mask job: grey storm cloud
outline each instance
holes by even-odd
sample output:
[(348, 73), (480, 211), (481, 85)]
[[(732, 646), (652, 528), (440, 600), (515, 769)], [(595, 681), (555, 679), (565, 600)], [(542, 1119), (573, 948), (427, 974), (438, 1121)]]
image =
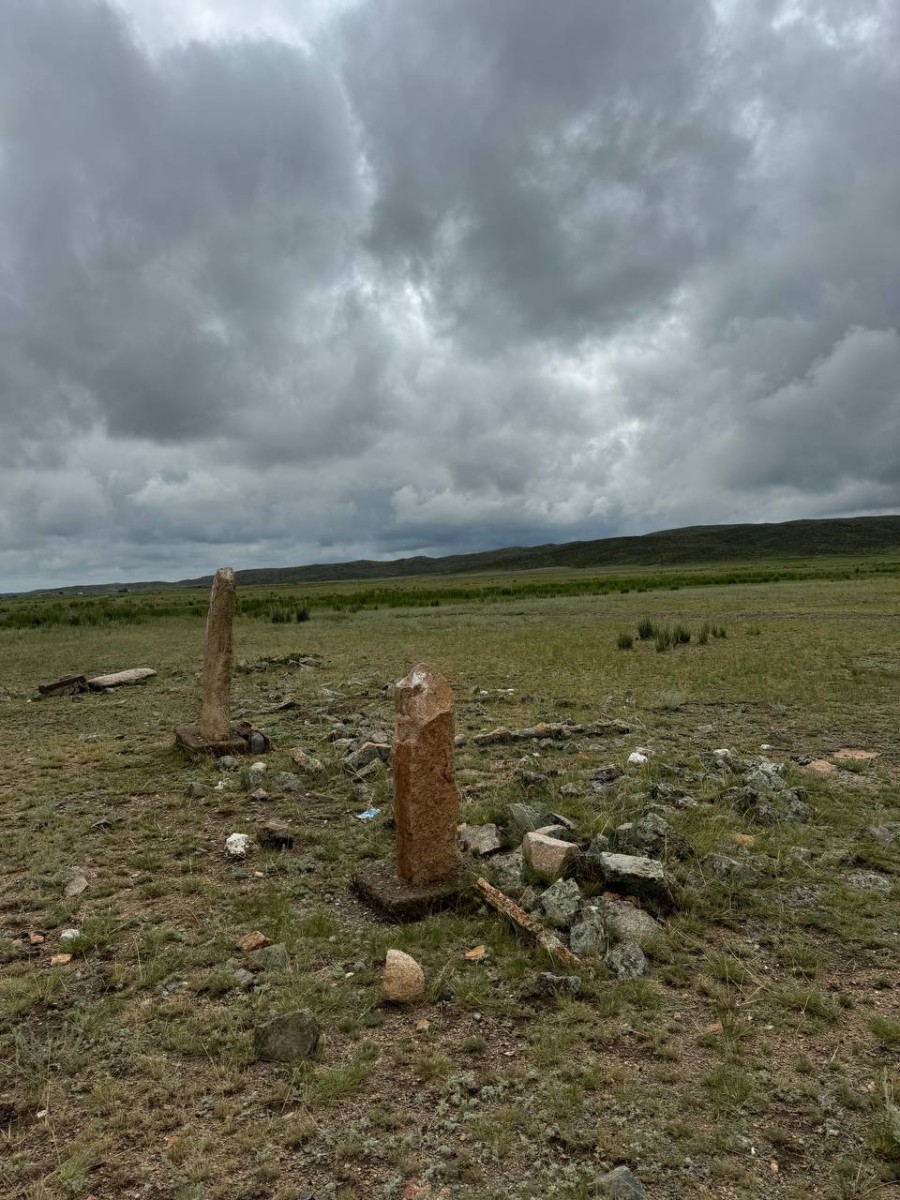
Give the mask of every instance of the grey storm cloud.
[(1, 590), (76, 580), (192, 576), (227, 560), (246, 566), (601, 536), (700, 521), (771, 519), (900, 509), (900, 153), (900, 11), (891, 0), (722, 0), (653, 5), (626, 0), (322, 0), (301, 6), (282, 0), (118, 0), (0, 0), (0, 574)]

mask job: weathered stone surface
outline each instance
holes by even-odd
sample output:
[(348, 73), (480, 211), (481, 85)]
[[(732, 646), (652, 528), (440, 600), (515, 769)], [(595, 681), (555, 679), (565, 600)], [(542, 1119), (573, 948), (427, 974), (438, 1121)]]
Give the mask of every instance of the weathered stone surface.
[(657, 938), (663, 930), (660, 924), (647, 912), (624, 900), (616, 900), (604, 899), (599, 906), (604, 922), (612, 939), (622, 942), (634, 941), (643, 946)]
[(516, 840), (520, 840), (526, 833), (534, 831), (546, 824), (546, 815), (543, 809), (536, 806), (522, 803), (511, 803), (503, 810), (502, 824)]
[(224, 567), (217, 570), (212, 585), (206, 631), (206, 640), (202, 673), (202, 690), (201, 711), (198, 725), (201, 735), (209, 741), (225, 740), (230, 730), (229, 713), (233, 659), (233, 621), (235, 602), (235, 584), (233, 568)]
[(578, 909), (581, 899), (581, 894), (577, 883), (573, 880), (560, 879), (543, 892), (539, 902), (541, 911), (550, 924), (559, 930), (568, 928)]
[(867, 892), (888, 895), (893, 888), (890, 879), (874, 872), (861, 870), (852, 872), (847, 876), (846, 881), (848, 887), (857, 892)]
[(416, 885), (398, 877), (393, 864), (379, 862), (360, 868), (353, 879), (353, 887), (362, 900), (388, 919), (397, 922), (405, 922), (417, 920), (430, 913), (452, 905), (458, 901), (464, 886), (464, 881), (460, 875), (454, 875), (448, 879), (426, 884)]
[(225, 843), (225, 852), (230, 858), (239, 859), (245, 858), (250, 852), (252, 845), (250, 837), (243, 833), (236, 832), (228, 836)]
[(296, 747), (289, 750), (289, 755), (291, 760), (302, 773), (313, 775), (319, 775), (323, 773), (325, 769), (323, 763), (318, 759), (304, 751), (302, 748)]
[(574, 953), (580, 957), (602, 953), (607, 944), (607, 931), (605, 922), (599, 906), (590, 906), (582, 910), (571, 927), (570, 938), (570, 947)]
[(58, 680), (52, 683), (38, 686), (37, 695), (41, 698), (63, 695), (74, 695), (86, 691), (88, 687), (85, 675), (77, 675)]
[(382, 979), (382, 991), (386, 1000), (397, 1003), (408, 1003), (417, 1001), (423, 996), (425, 987), (425, 976), (420, 964), (410, 955), (395, 949), (388, 949)]
[(388, 743), (379, 743), (367, 741), (348, 755), (344, 761), (344, 768), (351, 773), (355, 773), (373, 763), (386, 762), (390, 759), (391, 747)]
[(458, 870), (459, 856), (456, 832), (459, 819), (459, 804), (454, 775), (454, 732), (452, 691), (444, 677), (426, 664), (419, 664), (395, 688), (396, 723), (392, 756), (394, 791), (394, 810), (397, 838), (397, 867), (399, 876), (414, 885), (437, 883), (452, 878)]
[(610, 1200), (644, 1200), (646, 1192), (642, 1183), (626, 1166), (620, 1166), (597, 1180), (597, 1195)]
[(156, 676), (157, 672), (151, 668), (139, 667), (94, 677), (88, 680), (88, 686), (93, 690), (101, 690), (140, 683), (152, 677)]
[(489, 823), (481, 826), (464, 826), (460, 831), (460, 843), (465, 851), (474, 855), (481, 856), (488, 855), (501, 848), (501, 841), (496, 824)]
[(579, 857), (581, 852), (577, 845), (539, 832), (530, 832), (525, 835), (522, 845), (522, 850), (525, 861), (538, 875), (547, 880), (554, 880), (562, 876), (568, 865), (575, 862)]
[(624, 980), (631, 980), (643, 977), (650, 973), (649, 964), (643, 951), (637, 943), (632, 941), (625, 943), (607, 955), (605, 962), (617, 979)]
[(684, 859), (692, 856), (693, 849), (689, 842), (668, 823), (663, 816), (655, 812), (649, 812), (638, 820), (621, 825), (615, 831), (611, 839), (613, 849), (620, 853), (646, 856), (659, 859), (669, 857)]
[(597, 859), (598, 869), (603, 883), (610, 890), (634, 896), (664, 911), (673, 908), (673, 898), (670, 886), (661, 862), (646, 857), (602, 852)]
[(705, 871), (715, 876), (725, 882), (748, 882), (755, 877), (757, 873), (751, 864), (716, 852), (712, 852), (703, 857), (698, 865)]
[(549, 998), (560, 995), (573, 997), (579, 995), (583, 981), (579, 975), (559, 975), (548, 972), (540, 972), (536, 978), (534, 991), (537, 995)]
[(524, 866), (524, 858), (520, 849), (507, 854), (493, 857), (490, 863), (491, 872), (495, 885), (506, 893), (515, 897), (519, 896), (524, 886), (523, 874)]
[(270, 970), (275, 971), (288, 969), (290, 962), (290, 958), (287, 946), (283, 943), (276, 943), (259, 948), (251, 953), (249, 957), (253, 968), (257, 970)]
[(292, 1062), (310, 1059), (314, 1056), (320, 1039), (321, 1031), (318, 1021), (309, 1010), (301, 1010), (276, 1017), (260, 1028), (255, 1035), (256, 1058), (266, 1061)]
[(257, 837), (261, 846), (265, 848), (283, 850), (288, 850), (293, 847), (294, 837), (287, 823), (274, 819), (268, 821), (260, 827)]
[(884, 845), (893, 845), (900, 841), (900, 821), (883, 825), (869, 826), (862, 831), (860, 837), (864, 840), (872, 841)]

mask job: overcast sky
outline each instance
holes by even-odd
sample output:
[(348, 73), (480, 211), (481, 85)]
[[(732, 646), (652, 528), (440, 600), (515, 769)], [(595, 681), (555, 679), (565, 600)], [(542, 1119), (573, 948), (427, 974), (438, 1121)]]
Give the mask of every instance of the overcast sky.
[(900, 3), (890, 0), (245, 0), (0, 0), (0, 591), (67, 583), (195, 576), (228, 562), (237, 567), (432, 553), (642, 532), (679, 525), (900, 511)]

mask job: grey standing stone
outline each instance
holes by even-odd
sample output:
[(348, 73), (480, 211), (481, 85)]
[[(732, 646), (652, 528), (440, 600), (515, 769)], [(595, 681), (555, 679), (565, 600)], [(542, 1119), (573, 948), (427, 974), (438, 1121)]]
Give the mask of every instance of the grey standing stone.
[(293, 1062), (310, 1059), (315, 1055), (321, 1035), (320, 1026), (313, 1014), (307, 1010), (300, 1010), (273, 1018), (256, 1032), (255, 1041), (256, 1057), (262, 1061)]
[(597, 1188), (598, 1196), (614, 1200), (644, 1200), (646, 1193), (644, 1186), (627, 1166), (620, 1166), (600, 1178), (597, 1182)]
[(634, 980), (650, 974), (650, 967), (642, 948), (635, 942), (627, 942), (620, 947), (610, 952), (605, 961), (618, 980)]

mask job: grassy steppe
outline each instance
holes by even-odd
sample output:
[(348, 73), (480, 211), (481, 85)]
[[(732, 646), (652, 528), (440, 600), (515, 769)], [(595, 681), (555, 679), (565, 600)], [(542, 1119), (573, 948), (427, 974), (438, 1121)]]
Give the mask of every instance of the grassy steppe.
[[(0, 713), (6, 744), (0, 898), (0, 1194), (32, 1200), (73, 1196), (200, 1200), (398, 1197), (414, 1176), (474, 1200), (590, 1197), (601, 1170), (628, 1161), (654, 1197), (886, 1197), (895, 1193), (900, 1169), (898, 913), (898, 850), (859, 836), (866, 827), (900, 820), (900, 592), (896, 578), (859, 561), (845, 579), (829, 579), (811, 562), (803, 579), (700, 586), (712, 573), (604, 594), (534, 594), (545, 575), (477, 580), (510, 591), (453, 602), (472, 580), (427, 581), (427, 607), (357, 604), (373, 585), (316, 585), (345, 604), (309, 604), (310, 621), (273, 624), (265, 610), (238, 619), (234, 709), (255, 717), (280, 748), (268, 758), (268, 800), (253, 800), (235, 772), (222, 792), (213, 764), (187, 765), (172, 747), (172, 726), (194, 716), (205, 609), (142, 621), (0, 629)], [(577, 999), (536, 1000), (530, 980), (549, 965), (531, 944), (474, 904), (399, 930), (379, 923), (349, 894), (348, 879), (361, 860), (391, 853), (387, 772), (360, 787), (344, 771), (328, 734), (336, 717), (360, 730), (388, 729), (393, 714), (384, 686), (422, 658), (444, 670), (456, 690), (459, 733), (552, 720), (625, 719), (635, 732), (612, 740), (459, 749), (457, 761), (465, 820), (493, 819), (510, 799), (535, 800), (571, 818), (585, 838), (639, 814), (652, 782), (676, 782), (701, 802), (668, 818), (698, 850), (757, 856), (763, 868), (753, 884), (727, 884), (687, 869), (677, 911), (651, 949), (651, 978), (617, 983), (600, 966)], [(811, 824), (759, 828), (727, 807), (702, 770), (704, 756), (721, 745), (752, 756), (763, 742), (809, 792)], [(297, 1069), (253, 1061), (252, 1029), (271, 1014), (309, 1005), (325, 1029), (320, 1061)], [(160, 672), (148, 685), (107, 695), (29, 702), (35, 684), (74, 672), (96, 673), (139, 664)], [(387, 1009), (379, 1000), (378, 969), (388, 945), (407, 949), (424, 964), (427, 1002), (412, 1010)], [(256, 928), (290, 949), (289, 968), (261, 973), (250, 993), (234, 986), (235, 938)], [(723, 625), (728, 635), (658, 653), (650, 641), (619, 651), (616, 637), (645, 616), (660, 624)], [(260, 850), (243, 866), (223, 859), (224, 837), (273, 817), (290, 821), (298, 841), (289, 855)], [(311, 795), (288, 795), (272, 780), (299, 745), (327, 764)], [(641, 745), (653, 751), (650, 764), (594, 796), (583, 776)], [(878, 759), (821, 779), (792, 759), (827, 757), (844, 744), (878, 751)], [(878, 872), (894, 884), (888, 896), (852, 890), (851, 867)], [(70, 964), (49, 965), (67, 926), (80, 929)], [(515, 774), (523, 759), (550, 779), (537, 795)], [(76, 867), (90, 883), (78, 898), (63, 896)], [(287, 609), (317, 593), (307, 588), (278, 594)], [(384, 811), (371, 826), (354, 819), (370, 803)], [(317, 656), (318, 667), (267, 660)], [(467, 962), (464, 952), (483, 942), (484, 961)], [(188, 799), (189, 783), (208, 785), (200, 798)], [(287, 697), (297, 708), (266, 713)]]

